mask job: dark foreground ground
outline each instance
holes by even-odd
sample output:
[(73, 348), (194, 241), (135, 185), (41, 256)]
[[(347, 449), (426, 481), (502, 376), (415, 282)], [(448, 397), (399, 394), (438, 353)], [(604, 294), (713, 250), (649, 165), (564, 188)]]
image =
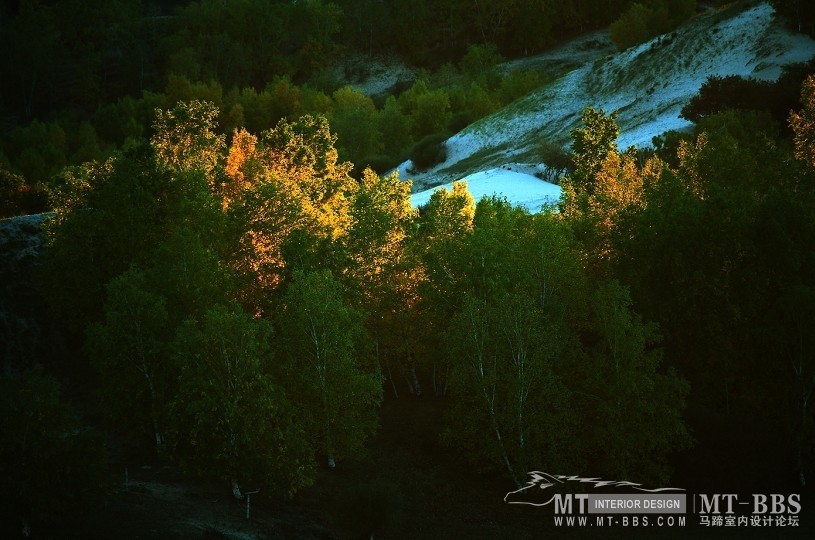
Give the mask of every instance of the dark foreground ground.
[(382, 406), (380, 432), (369, 444), (366, 457), (340, 463), (335, 471), (321, 470), (315, 486), (298, 493), (293, 500), (286, 501), (261, 493), (251, 498), (251, 518), (247, 521), (245, 503), (233, 500), (227, 485), (201, 483), (184, 478), (176, 469), (162, 466), (128, 466), (128, 485), (124, 484), (124, 467), (121, 472), (122, 484), (110, 502), (76, 525), (65, 537), (96, 539), (119, 538), (168, 539), (183, 538), (290, 539), (328, 539), (367, 538), (369, 527), (375, 527), (377, 538), (431, 539), (620, 538), (755, 538), (760, 539), (813, 538), (815, 519), (806, 493), (799, 528), (700, 528), (695, 515), (687, 514), (687, 527), (639, 527), (555, 526), (552, 510), (503, 503), (503, 496), (513, 485), (501, 477), (471, 470), (452, 451), (437, 442), (445, 403), (432, 398), (387, 399)]

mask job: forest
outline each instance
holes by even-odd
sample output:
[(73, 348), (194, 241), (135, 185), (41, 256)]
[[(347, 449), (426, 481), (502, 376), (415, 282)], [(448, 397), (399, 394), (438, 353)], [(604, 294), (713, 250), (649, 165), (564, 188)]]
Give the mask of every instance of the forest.
[[(532, 470), (715, 490), (807, 490), (813, 476), (815, 353), (815, 75), (811, 64), (791, 66), (775, 84), (736, 77), (709, 79), (682, 114), (695, 124), (692, 132), (668, 132), (649, 149), (618, 148), (615, 112), (586, 108), (569, 150), (557, 151), (563, 163), (561, 202), (533, 214), (496, 197), (474, 200), (463, 182), (439, 191), (419, 210), (410, 206), (411, 181), (388, 171), (409, 156), (419, 165), (435, 163), (445, 137), (549, 81), (539, 71), (499, 71), (503, 59), (532, 53), (587, 29), (607, 26), (620, 49), (676, 26), (695, 11), (695, 1), (571, 2), (352, 1), (264, 2), (249, 0), (54, 2), (23, 0), (2, 12), (3, 61), (0, 88), (3, 134), (0, 158), (0, 210), (3, 217), (46, 212), (35, 275), (29, 277), (60, 344), (3, 323), (4, 367), (0, 379), (0, 477), (3, 537), (17, 537), (22, 527), (49, 539), (117, 496), (121, 455), (174, 467), (189, 479), (213, 481), (239, 499), (259, 485), (271, 500), (294, 500), (353, 462), (376, 469), (372, 442), (402, 430), (386, 407), (395, 402), (420, 425), (422, 444), (452, 460), (492, 484), (515, 490)], [(344, 53), (368, 54), (383, 49), (422, 68), (414, 84), (374, 98), (338, 81), (327, 67)], [(345, 534), (399, 536), (385, 503), (414, 486), (405, 479), (363, 476), (346, 519), (332, 523)], [(30, 304), (32, 294), (5, 288), (4, 308)], [(790, 24), (812, 30), (811, 19), (790, 17)], [(810, 9), (779, 0), (777, 9)], [(555, 150), (541, 140), (542, 159)]]

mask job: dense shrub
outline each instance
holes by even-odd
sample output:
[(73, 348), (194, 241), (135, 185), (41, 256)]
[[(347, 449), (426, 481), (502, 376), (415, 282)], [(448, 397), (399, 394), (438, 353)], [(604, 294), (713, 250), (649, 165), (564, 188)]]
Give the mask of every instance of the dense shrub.
[(731, 108), (742, 109), (764, 109), (768, 103), (768, 96), (772, 94), (772, 83), (734, 75), (723, 77), (713, 75), (709, 77), (700, 89), (698, 94), (692, 98), (688, 104), (682, 108), (681, 116), (693, 122), (697, 122), (702, 118)]
[(737, 76), (718, 77), (712, 76), (708, 78), (699, 91), (682, 110), (682, 116), (690, 121), (697, 122), (701, 119), (729, 109), (756, 110), (768, 111), (779, 125), (786, 126), (789, 111), (800, 108), (800, 89), (806, 77), (815, 67), (815, 62), (794, 64), (785, 67), (781, 76), (775, 83)]
[(450, 133), (442, 132), (426, 136), (415, 145), (411, 153), (410, 157), (414, 165), (417, 169), (424, 170), (444, 161), (447, 156), (447, 150), (445, 142)]
[(378, 174), (382, 175), (395, 168), (402, 160), (397, 157), (388, 156), (388, 155), (377, 154), (369, 156), (357, 163), (353, 172), (355, 176), (363, 171), (365, 167), (368, 167)]
[(560, 178), (570, 170), (573, 165), (572, 156), (569, 151), (558, 145), (547, 140), (542, 143), (538, 148), (539, 158), (544, 165), (546, 165), (546, 169), (542, 176), (543, 179), (549, 182), (558, 183)]
[(610, 35), (619, 50), (623, 50), (646, 41), (651, 36), (650, 31), (650, 21), (653, 16), (653, 11), (649, 8), (639, 3), (634, 3), (623, 15), (610, 25), (609, 30)]
[(617, 19), (610, 25), (609, 30), (612, 39), (620, 51), (647, 41), (651, 37), (671, 31), (693, 14), (696, 6), (696, 0), (645, 0), (641, 2), (635, 2)]

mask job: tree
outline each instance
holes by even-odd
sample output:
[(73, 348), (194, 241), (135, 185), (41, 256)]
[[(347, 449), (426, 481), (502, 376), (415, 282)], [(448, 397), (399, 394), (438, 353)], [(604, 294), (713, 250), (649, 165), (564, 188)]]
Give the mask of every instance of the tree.
[(452, 116), (450, 109), (450, 103), (448, 95), (444, 89), (437, 89), (418, 96), (416, 102), (416, 108), (412, 116), (412, 124), (414, 138), (418, 140), (427, 135), (441, 132), (445, 130), (449, 123)]
[(371, 99), (360, 92), (350, 87), (344, 87), (334, 92), (333, 97), (335, 105), (330, 117), (330, 123), (337, 136), (340, 158), (345, 161), (361, 164), (368, 157), (380, 153), (382, 148), (381, 137), (377, 130), (377, 120), (375, 107)]
[(45, 224), (46, 240), (42, 258), (42, 283), (48, 300), (57, 315), (72, 329), (81, 332), (87, 324), (102, 318), (106, 284), (134, 264), (144, 268), (149, 266), (153, 247), (163, 235), (173, 213), (170, 209), (189, 185), (182, 181), (171, 181), (169, 175), (159, 167), (149, 145), (134, 146), (102, 163), (91, 163), (65, 170), (50, 190), (56, 216)]
[(19, 14), (13, 18), (8, 32), (4, 32), (2, 40), (5, 50), (9, 52), (4, 60), (9, 63), (4, 65), (3, 86), (10, 86), (9, 95), (23, 97), (18, 110), (22, 110), (26, 117), (30, 118), (36, 110), (35, 105), (42, 96), (42, 89), (54, 83), (57, 75), (57, 68), (64, 52), (60, 45), (59, 28), (55, 10), (52, 6), (42, 5), (39, 0), (27, 0), (19, 3)]
[(780, 352), (780, 360), (790, 368), (786, 369), (787, 394), (790, 402), (791, 430), (795, 443), (795, 456), (799, 485), (804, 487), (809, 473), (815, 435), (815, 419), (811, 409), (810, 400), (815, 392), (815, 364), (812, 360), (813, 341), (811, 335), (806, 329), (815, 324), (815, 287), (798, 283), (790, 286), (783, 297), (779, 298), (772, 311), (773, 319), (778, 321), (777, 328), (771, 329), (778, 332), (774, 345)]
[(225, 145), (224, 136), (216, 134), (218, 110), (212, 102), (192, 101), (182, 102), (169, 111), (155, 110), (156, 118), (153, 126), (155, 133), (151, 139), (151, 143), (160, 164), (172, 171), (197, 171), (204, 174), (213, 189), (217, 170), (222, 164)]
[(404, 366), (403, 359), (412, 357), (417, 346), (428, 333), (417, 319), (418, 287), (423, 277), (418, 259), (410, 249), (410, 235), (417, 216), (410, 202), (410, 182), (401, 181), (396, 173), (382, 177), (367, 169), (351, 204), (351, 225), (343, 241), (345, 259), (342, 279), (352, 296), (353, 303), (366, 313), (366, 325), (373, 339), (376, 356), (391, 384), (395, 397), (399, 396), (392, 368), (392, 360), (397, 359), (397, 369)]
[(14, 173), (0, 166), (0, 218), (12, 217), (20, 214), (22, 198), (22, 195), (26, 187), (25, 179), (21, 176)]
[(669, 454), (689, 447), (691, 440), (681, 416), (689, 390), (687, 383), (672, 370), (663, 371), (661, 350), (653, 346), (657, 339), (655, 324), (643, 324), (638, 315), (631, 312), (631, 301), (626, 290), (617, 282), (611, 282), (597, 289), (594, 305), (600, 342), (592, 352), (592, 372), (596, 378), (588, 392), (598, 399), (592, 404), (595, 414), (591, 431), (596, 438), (597, 451), (601, 458), (600, 469), (613, 477), (626, 478), (635, 477), (643, 481), (662, 483), (668, 481), (669, 471), (666, 461)]
[(739, 109), (758, 110), (770, 108), (773, 104), (775, 83), (732, 75), (723, 77), (713, 75), (708, 77), (700, 88), (698, 93), (682, 108), (681, 116), (693, 122), (699, 122), (702, 118), (731, 109)]
[(386, 100), (384, 105), (378, 114), (377, 121), (377, 128), (382, 137), (383, 150), (387, 156), (395, 160), (400, 159), (413, 142), (411, 127), (411, 120), (409, 116), (403, 114), (394, 96), (389, 96)]
[[(432, 330), (430, 335), (441, 336), (449, 321), (463, 299), (465, 277), (463, 259), (466, 253), (467, 237), (472, 233), (475, 204), (464, 182), (455, 182), (449, 191), (443, 187), (435, 191), (426, 205), (421, 209), (417, 226), (412, 243), (422, 265), (423, 279), (418, 283), (420, 298), (421, 325)], [(417, 372), (418, 363), (413, 347), (405, 347), (402, 363), (408, 376), (411, 393), (421, 395), (421, 387)], [(426, 348), (437, 355), (443, 351), (443, 342), (436, 342)], [(410, 336), (406, 335), (406, 344)]]
[(105, 448), (101, 436), (84, 425), (69, 406), (60, 400), (57, 382), (44, 374), (41, 366), (37, 365), (23, 373), (7, 373), (0, 376), (0, 481), (4, 487), (0, 494), (2, 521), (0, 531), (7, 537), (61, 535), (73, 520), (96, 507), (103, 499), (107, 489), (105, 474)]
[(168, 315), (165, 299), (149, 290), (144, 272), (134, 267), (108, 283), (104, 320), (88, 328), (86, 348), (91, 361), (100, 372), (103, 383), (104, 400), (117, 423), (135, 420), (143, 425), (138, 427), (153, 434), (156, 452), (164, 452), (169, 400), (174, 393), (177, 370), (170, 360), (168, 346), (172, 329), (168, 327)]
[(545, 0), (528, 0), (523, 2), (518, 2), (517, 8), (510, 23), (507, 38), (513, 51), (526, 55), (539, 53), (554, 40), (553, 28), (561, 22), (556, 17), (555, 12), (557, 8), (551, 3)]
[(621, 51), (644, 42), (650, 38), (652, 34), (650, 26), (655, 13), (648, 7), (640, 3), (634, 2), (629, 9), (610, 25), (609, 30), (610, 35), (619, 50)]
[(772, 0), (771, 3), (777, 12), (786, 18), (789, 25), (796, 29), (799, 32), (805, 32), (812, 36), (815, 31), (815, 12), (811, 3), (806, 2), (803, 0)]
[(281, 334), (285, 342), (285, 378), (288, 382), (288, 388), (302, 413), (302, 419), (314, 445), (326, 459), (329, 467), (334, 468), (337, 460), (357, 453), (376, 427), (376, 410), (381, 400), (381, 380), (377, 366), (371, 366), (364, 348), (366, 337), (361, 314), (346, 303), (341, 285), (328, 270), (306, 273), (296, 271), (284, 297), (284, 308), (279, 314)]
[(271, 348), (272, 328), (266, 321), (252, 318), (238, 306), (215, 305), (199, 319), (189, 318), (179, 327), (172, 345), (173, 360), (181, 367), (177, 393), (172, 405), (172, 453), (186, 469), (193, 473), (220, 478), (231, 482), (235, 496), (241, 497), (240, 486), (254, 482), (292, 494), (313, 481), (313, 448), (307, 438), (301, 417), (287, 398), (285, 391), (274, 379)]
[(617, 139), (619, 135), (619, 128), (616, 122), (616, 112), (608, 115), (601, 110), (588, 107), (582, 112), (581, 119), (584, 127), (576, 128), (571, 132), (573, 156), (575, 171), (569, 178), (576, 191), (592, 194), (595, 188), (595, 177), (609, 153), (617, 151)]
[(299, 190), (304, 212), (327, 235), (335, 239), (348, 224), (347, 207), (348, 198), (353, 192), (357, 183), (349, 176), (352, 164), (340, 161), (336, 146), (337, 136), (330, 131), (326, 117), (306, 115), (291, 123), (281, 120), (275, 128), (261, 134), (260, 141), (263, 147), (262, 162), (271, 175), (287, 182), (289, 188)]
[(801, 92), (801, 102), (804, 108), (799, 112), (792, 112), (790, 116), (790, 124), (794, 132), (795, 156), (812, 170), (815, 169), (815, 76), (809, 75), (803, 85)]
[[(319, 267), (332, 258), (334, 242), (345, 234), (350, 224), (349, 204), (358, 185), (350, 176), (351, 164), (338, 162), (338, 154), (334, 146), (337, 138), (330, 132), (326, 118), (306, 116), (292, 123), (283, 120), (273, 129), (263, 133), (257, 142), (246, 133), (236, 139), (228, 161), (226, 191), (230, 193), (229, 217), (231, 234), (235, 234), (229, 260), (242, 277), (241, 296), (254, 309), (262, 311), (268, 308), (268, 293), (279, 287), (289, 263), (296, 263), (305, 268), (307, 260)], [(316, 250), (318, 246), (324, 251), (318, 258)]]
[(469, 457), (500, 463), (517, 484), (518, 473), (546, 463), (548, 467), (572, 466), (581, 461), (585, 452), (569, 434), (579, 420), (578, 402), (566, 382), (580, 351), (575, 327), (569, 325), (577, 311), (572, 290), (580, 282), (573, 277), (580, 272), (560, 224), (545, 215), (533, 216), (500, 200), (484, 198), (477, 206), (472, 234), (464, 238), (466, 257), (459, 263), (467, 276), (466, 287), (446, 331), (447, 341), (446, 353), (451, 359), (451, 423), (446, 439), (467, 451)]

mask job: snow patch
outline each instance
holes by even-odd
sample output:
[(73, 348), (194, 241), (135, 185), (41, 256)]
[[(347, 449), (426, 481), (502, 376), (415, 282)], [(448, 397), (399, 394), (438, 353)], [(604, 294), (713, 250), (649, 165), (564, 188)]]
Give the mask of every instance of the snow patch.
[[(679, 116), (682, 107), (689, 102), (709, 76), (735, 75), (766, 80), (776, 80), (785, 65), (809, 60), (815, 56), (815, 41), (804, 35), (792, 33), (781, 26), (770, 4), (762, 3), (736, 13), (734, 9), (716, 10), (697, 16), (676, 31), (622, 52), (600, 57), (597, 51), (603, 51), (608, 38), (591, 38), (562, 47), (548, 58), (566, 61), (571, 54), (586, 61), (554, 82), (467, 127), (447, 141), (447, 160), (425, 172), (412, 171), (409, 162), (399, 166), (400, 178), (411, 178), (417, 191), (427, 186), (450, 182), (484, 170), (493, 171), (509, 162), (525, 162), (532, 170), (539, 164), (536, 149), (543, 141), (566, 145), (570, 143), (570, 132), (579, 125), (581, 111), (588, 105), (608, 112), (617, 111), (621, 135), (618, 142), (620, 148), (651, 146), (653, 138), (667, 131), (687, 129), (692, 124)], [(517, 193), (515, 186), (502, 191), (507, 198), (516, 203), (508, 193)]]
[[(524, 207), (534, 213), (540, 211), (543, 205), (552, 205), (559, 201), (561, 194), (561, 187), (539, 179), (528, 173), (510, 169), (496, 168), (466, 176), (463, 180), (476, 201), (484, 197), (496, 196), (504, 198), (514, 205)], [(431, 196), (440, 187), (436, 187), (411, 195), (411, 202), (414, 207), (419, 207), (427, 204)], [(452, 182), (443, 186), (446, 190), (452, 190)]]

